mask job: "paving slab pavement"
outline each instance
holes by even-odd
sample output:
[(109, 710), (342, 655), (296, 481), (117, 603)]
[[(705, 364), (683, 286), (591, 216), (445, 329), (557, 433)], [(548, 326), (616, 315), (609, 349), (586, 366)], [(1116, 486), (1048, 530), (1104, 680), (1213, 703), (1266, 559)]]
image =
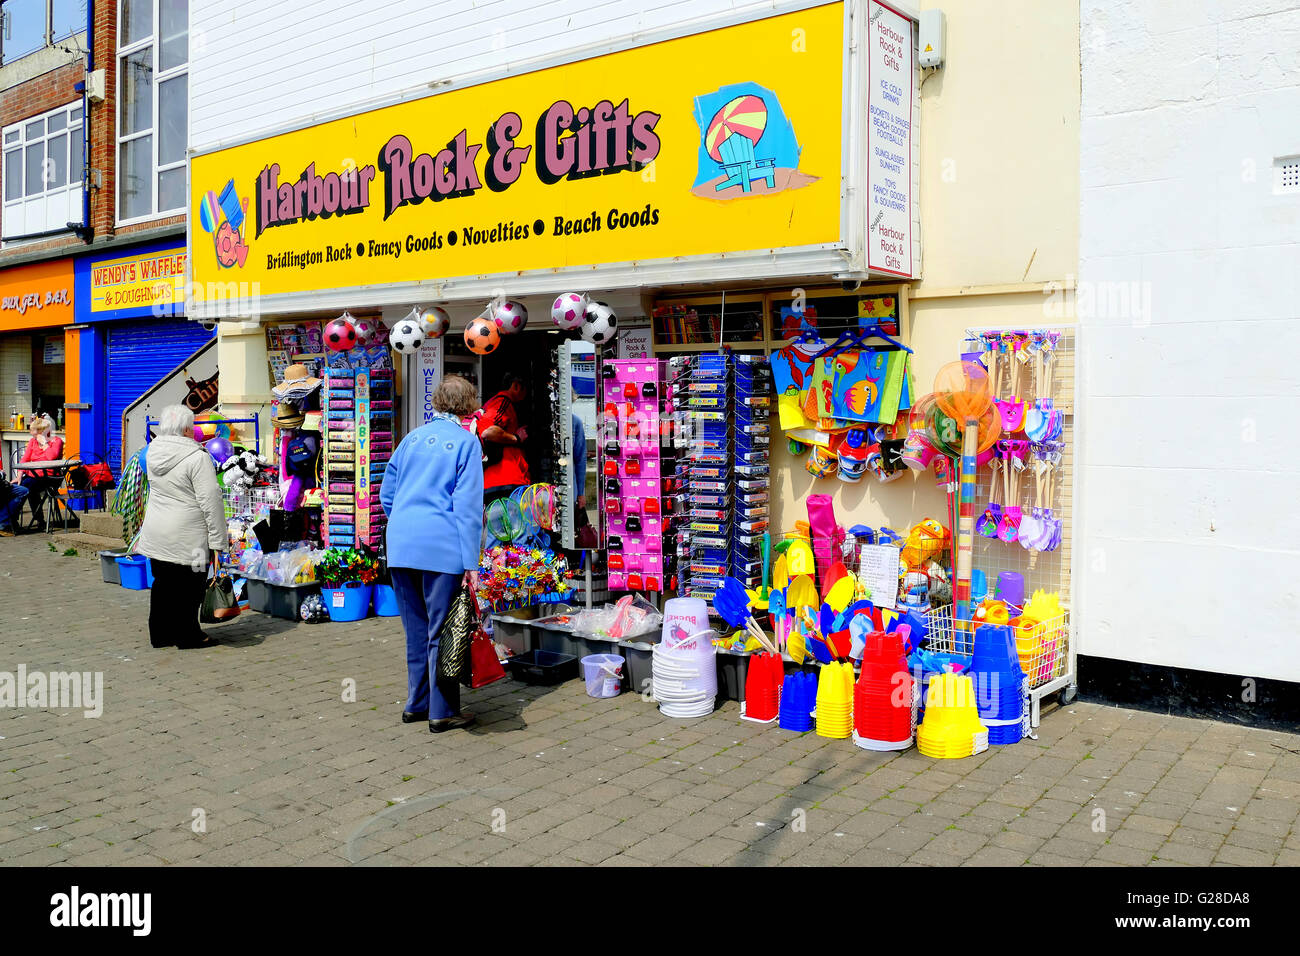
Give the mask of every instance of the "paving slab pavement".
[(545, 689), (504, 681), (463, 697), (480, 722), (471, 730), (430, 736), (424, 724), (403, 725), (404, 641), (396, 618), (310, 626), (251, 613), (212, 630), (223, 643), (210, 651), (151, 650), (145, 628), (149, 594), (103, 584), (95, 555), (65, 556), (42, 535), (0, 540), (0, 674), (78, 672), (102, 675), (102, 715), (91, 719), (72, 706), (0, 706), (0, 864), (11, 865), (699, 865), (1296, 865), (1300, 860), (1300, 735), (1080, 702), (1045, 711), (1036, 739), (957, 761), (865, 752), (843, 742), (742, 722), (734, 702), (697, 721), (668, 720), (637, 694), (591, 700), (580, 680)]

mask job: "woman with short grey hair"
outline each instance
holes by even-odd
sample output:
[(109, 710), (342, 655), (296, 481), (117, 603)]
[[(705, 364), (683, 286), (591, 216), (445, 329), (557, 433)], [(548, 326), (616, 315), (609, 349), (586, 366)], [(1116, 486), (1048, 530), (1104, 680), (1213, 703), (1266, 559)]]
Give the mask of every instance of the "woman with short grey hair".
[(150, 559), (155, 580), (151, 591), (149, 622), (150, 641), (153, 647), (176, 646), (180, 648), (208, 647), (218, 643), (200, 630), (197, 617), (204, 596), (208, 568), (228, 544), (223, 499), (212, 460), (205, 448), (194, 439), (194, 414), (185, 406), (173, 405), (161, 410), (155, 439), (149, 444), (146, 459), (150, 494), (136, 549)]

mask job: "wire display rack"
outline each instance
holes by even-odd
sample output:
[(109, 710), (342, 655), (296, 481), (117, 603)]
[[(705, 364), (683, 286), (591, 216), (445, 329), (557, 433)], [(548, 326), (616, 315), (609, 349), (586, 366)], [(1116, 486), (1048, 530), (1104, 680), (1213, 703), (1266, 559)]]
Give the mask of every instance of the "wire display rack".
[[(1071, 618), (1075, 465), (1075, 414), (1077, 395), (1076, 357), (1078, 329), (1074, 326), (1043, 325), (1013, 330), (992, 326), (967, 329), (963, 352), (980, 352), (982, 336), (992, 332), (1056, 332), (1050, 395), (1040, 378), (1036, 394), (1034, 379), (1025, 368), (1020, 374), (1017, 400), (1029, 402), (1038, 397), (1050, 397), (1061, 414), (1060, 458), (1043, 478), (1044, 501), (1051, 499), (1051, 515), (1062, 523), (1058, 547), (1049, 551), (1029, 551), (1018, 542), (975, 535), (973, 551), (973, 568), (984, 572), (990, 597), (994, 595), (998, 576), (1007, 571), (1022, 575), (1026, 601), (1037, 590), (1057, 593), (1064, 612), (1060, 617), (1043, 623), (1042, 655), (1022, 663), (1029, 677), (1033, 727), (1038, 725), (1041, 698), (1060, 691), (1062, 704), (1070, 702), (1077, 689), (1075, 635)], [(980, 517), (991, 500), (1020, 507), (1026, 515), (1034, 511), (1037, 487), (1033, 471), (1034, 457), (1031, 449), (1024, 469), (1014, 474), (1010, 499), (1005, 498), (1001, 472), (994, 488), (994, 468), (982, 465), (977, 472), (975, 514)], [(1012, 399), (1009, 376), (1002, 374), (998, 399)], [(945, 633), (944, 612), (933, 612), (940, 633)], [(946, 610), (946, 632), (952, 641), (951, 607)]]
[[(1016, 632), (1017, 653), (1027, 678), (1031, 726), (1036, 728), (1040, 722), (1041, 701), (1044, 696), (1064, 690), (1063, 699), (1073, 695), (1071, 690), (1075, 685), (1075, 653), (1069, 610), (1057, 616)], [(953, 628), (952, 607), (931, 608), (926, 616), (927, 650), (970, 657), (974, 652), (971, 630)]]

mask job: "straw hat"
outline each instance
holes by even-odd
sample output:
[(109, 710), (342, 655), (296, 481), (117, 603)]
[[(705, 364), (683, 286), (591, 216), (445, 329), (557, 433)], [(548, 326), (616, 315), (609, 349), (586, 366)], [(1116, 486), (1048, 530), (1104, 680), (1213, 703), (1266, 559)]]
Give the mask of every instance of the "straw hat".
[(306, 364), (297, 363), (287, 367), (283, 382), (273, 387), (273, 393), (280, 395), (303, 388), (313, 388), (321, 385), (321, 380), (311, 376)]
[(276, 415), (271, 422), (278, 428), (293, 429), (301, 427), (304, 421), (304, 414), (298, 406), (291, 402), (281, 402)]

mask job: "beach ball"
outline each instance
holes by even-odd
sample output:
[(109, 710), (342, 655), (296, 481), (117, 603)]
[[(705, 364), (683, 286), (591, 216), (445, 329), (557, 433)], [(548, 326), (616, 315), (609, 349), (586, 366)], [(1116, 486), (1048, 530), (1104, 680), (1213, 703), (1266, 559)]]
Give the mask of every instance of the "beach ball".
[(449, 329), (451, 324), (451, 319), (449, 315), (444, 309), (435, 306), (430, 308), (422, 313), (419, 318), (422, 330), (426, 338), (434, 339), (442, 337)]
[(356, 320), (352, 323), (355, 331), (357, 341), (361, 346), (369, 345), (373, 339), (376, 333), (376, 326), (372, 321), (363, 318)]
[(602, 345), (614, 339), (617, 334), (617, 318), (613, 308), (602, 302), (592, 302), (587, 305), (581, 327), (582, 338), (586, 341), (598, 345)]
[(552, 320), (558, 328), (568, 331), (580, 328), (583, 324), (587, 302), (585, 296), (575, 293), (565, 293), (557, 297), (553, 304), (552, 311)]
[(210, 440), (206, 443), (205, 448), (216, 464), (220, 465), (230, 458), (234, 451), (233, 447), (229, 440), (225, 438), (218, 437)]
[(324, 330), (324, 338), (327, 346), (332, 350), (339, 352), (345, 352), (355, 347), (358, 340), (357, 329), (353, 323), (341, 317), (328, 323)]
[(218, 436), (219, 423), (207, 420), (206, 418), (198, 418), (195, 423), (195, 427), (200, 436), (195, 439), (201, 443), (203, 443)]
[(464, 335), (465, 344), (473, 353), (481, 355), (491, 354), (500, 344), (500, 333), (495, 323), (483, 318), (479, 318), (472, 321), (465, 330)]
[(512, 301), (506, 301), (496, 308), (493, 315), (493, 319), (501, 335), (513, 334), (523, 331), (528, 321), (527, 311), (522, 304)]
[(394, 351), (403, 354), (410, 354), (419, 350), (424, 340), (424, 334), (420, 324), (410, 319), (403, 319), (394, 326), (389, 335), (389, 344)]

